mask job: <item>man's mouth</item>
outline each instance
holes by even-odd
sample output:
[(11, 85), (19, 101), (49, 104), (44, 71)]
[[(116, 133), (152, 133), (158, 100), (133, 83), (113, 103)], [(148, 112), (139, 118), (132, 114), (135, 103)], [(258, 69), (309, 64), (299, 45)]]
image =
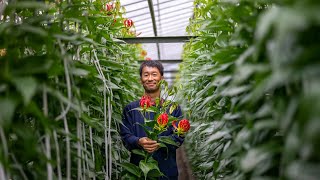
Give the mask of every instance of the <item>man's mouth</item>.
[(152, 83), (148, 83), (145, 85), (150, 86), (155, 86), (157, 84)]

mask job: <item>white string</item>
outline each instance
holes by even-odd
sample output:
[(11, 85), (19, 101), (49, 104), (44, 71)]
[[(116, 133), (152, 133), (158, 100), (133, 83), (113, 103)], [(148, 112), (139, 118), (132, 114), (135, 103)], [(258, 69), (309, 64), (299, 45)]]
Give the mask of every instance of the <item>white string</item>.
[[(98, 59), (96, 51), (95, 50), (93, 51), (95, 59), (93, 61), (99, 74), (102, 79), (104, 87), (103, 89), (104, 99), (104, 121), (105, 133), (105, 147), (106, 167), (106, 174), (105, 179), (108, 180), (109, 178), (111, 179), (112, 172), (112, 168), (111, 145), (111, 112), (112, 114), (111, 103), (112, 93), (111, 89), (107, 86), (106, 81), (106, 79), (104, 75)], [(106, 92), (107, 90), (109, 95), (108, 98), (108, 126), (110, 127), (107, 127), (107, 103)], [(109, 154), (108, 152), (109, 150)]]
[[(67, 58), (63, 58), (65, 74), (67, 86), (68, 101), (66, 109), (63, 110), (59, 116), (55, 118), (55, 120), (59, 120), (66, 116), (66, 115), (70, 109), (71, 105), (72, 94), (71, 90), (70, 75), (69, 77), (68, 67), (67, 67), (68, 65), (66, 59)], [(58, 43), (61, 51), (61, 54), (64, 56), (66, 54), (62, 46), (62, 44), (60, 40), (61, 39), (58, 39)]]

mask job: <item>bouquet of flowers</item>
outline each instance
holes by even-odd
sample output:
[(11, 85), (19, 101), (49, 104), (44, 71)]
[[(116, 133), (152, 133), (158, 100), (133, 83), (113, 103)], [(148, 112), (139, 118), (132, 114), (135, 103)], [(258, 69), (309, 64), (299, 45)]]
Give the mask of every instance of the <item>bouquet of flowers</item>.
[[(160, 148), (165, 148), (168, 154), (168, 145), (178, 146), (171, 136), (161, 136), (161, 133), (166, 132), (170, 125), (172, 125), (174, 129), (173, 133), (181, 137), (185, 136), (185, 135), (190, 128), (190, 122), (186, 119), (179, 120), (178, 118), (171, 115), (174, 110), (178, 108), (178, 104), (172, 100), (169, 100), (168, 97), (172, 97), (173, 100), (177, 91), (177, 87), (169, 88), (166, 81), (162, 80), (159, 85), (164, 86), (164, 93), (165, 98), (157, 98), (153, 103), (150, 96), (143, 96), (140, 100), (140, 107), (133, 109), (140, 112), (144, 118), (144, 124), (138, 124), (143, 127), (149, 139), (156, 141), (159, 143)], [(135, 149), (131, 152), (140, 155), (144, 157), (144, 159), (140, 161), (139, 166), (129, 163), (125, 163), (121, 165), (132, 175), (136, 175), (134, 179), (145, 179), (147, 178), (152, 179), (163, 175), (159, 169), (157, 161), (153, 159), (152, 154), (145, 151), (141, 149)], [(151, 112), (153, 115), (153, 119), (150, 119)]]

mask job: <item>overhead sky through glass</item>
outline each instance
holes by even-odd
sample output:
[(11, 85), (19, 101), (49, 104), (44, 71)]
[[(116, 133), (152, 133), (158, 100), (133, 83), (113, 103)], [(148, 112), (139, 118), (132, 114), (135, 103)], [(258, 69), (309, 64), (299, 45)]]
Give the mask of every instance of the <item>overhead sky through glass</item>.
[[(192, 18), (193, 12), (193, 0), (152, 0), (155, 18), (157, 35), (160, 36), (187, 36), (186, 27), (189, 23), (189, 19)], [(126, 11), (126, 17), (132, 19), (134, 23), (137, 34), (141, 34), (137, 37), (154, 37), (155, 35), (153, 27), (151, 15), (148, 0), (121, 0), (121, 4), (125, 7)], [(143, 48), (148, 52), (147, 56), (154, 60), (181, 60), (181, 55), (182, 51), (183, 43), (158, 43), (158, 46), (155, 42), (154, 44), (142, 44)], [(177, 61), (169, 63), (164, 64), (164, 67), (167, 71), (165, 75), (166, 80), (171, 84), (175, 77), (178, 67)], [(160, 52), (158, 55), (158, 47)]]

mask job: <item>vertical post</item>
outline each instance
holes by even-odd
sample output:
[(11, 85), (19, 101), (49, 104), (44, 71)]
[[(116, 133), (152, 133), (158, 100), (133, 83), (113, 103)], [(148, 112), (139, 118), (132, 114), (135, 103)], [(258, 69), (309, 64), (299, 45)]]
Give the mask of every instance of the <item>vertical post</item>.
[[(153, 26), (154, 35), (157, 37), (158, 36), (156, 23), (154, 10), (153, 6), (153, 2), (152, 0), (148, 0), (148, 4), (150, 13)], [(160, 52), (160, 48), (158, 43), (156, 43), (158, 56), (158, 59), (161, 59)]]

